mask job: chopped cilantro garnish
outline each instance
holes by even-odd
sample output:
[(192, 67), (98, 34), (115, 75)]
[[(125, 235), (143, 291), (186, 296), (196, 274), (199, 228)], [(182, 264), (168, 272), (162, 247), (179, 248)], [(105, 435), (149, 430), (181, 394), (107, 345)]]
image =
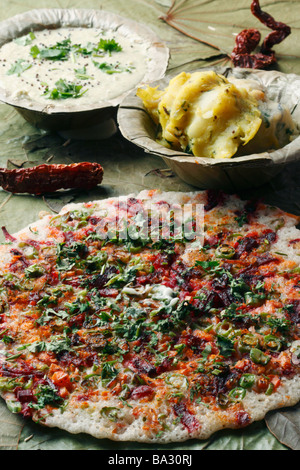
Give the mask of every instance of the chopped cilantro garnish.
[(49, 96), (47, 98), (55, 100), (73, 98), (78, 98), (82, 96), (87, 90), (82, 91), (82, 85), (79, 85), (73, 82), (60, 79), (55, 83), (56, 87), (51, 90), (47, 87), (44, 93), (44, 94)]
[(25, 71), (30, 68), (31, 68), (32, 65), (28, 62), (23, 59), (19, 59), (11, 66), (12, 67), (8, 70), (7, 75), (11, 75), (16, 74), (19, 76)]
[(248, 217), (247, 213), (242, 213), (236, 217), (235, 218), (236, 222), (237, 222), (239, 227), (241, 227), (245, 224), (248, 223)]
[(69, 54), (71, 50), (71, 42), (69, 38), (65, 40), (57, 43), (53, 46), (47, 48), (39, 49), (36, 45), (31, 48), (30, 54), (35, 58), (39, 57), (40, 59), (57, 60), (66, 60), (69, 58)]
[(56, 407), (57, 407), (63, 403), (63, 399), (58, 394), (56, 390), (50, 386), (46, 385), (41, 385), (36, 395), (37, 401), (36, 403), (32, 403), (29, 405), (33, 408), (37, 409), (41, 409), (45, 407), (46, 405), (50, 405)]
[(131, 73), (133, 68), (132, 66), (122, 67), (121, 66), (119, 62), (117, 62), (114, 64), (112, 64), (105, 62), (100, 63), (96, 61), (93, 61), (93, 64), (99, 69), (108, 74), (113, 74), (118, 73), (127, 72)]
[(84, 67), (77, 69), (75, 69), (75, 77), (80, 80), (86, 80), (93, 79), (95, 78), (91, 76), (86, 73), (86, 68), (84, 65)]
[(210, 272), (208, 273), (214, 272), (219, 269), (220, 269), (219, 262), (217, 261), (196, 261), (195, 266), (199, 266), (206, 272)]
[(117, 52), (122, 51), (122, 47), (113, 39), (100, 39), (99, 43), (95, 45), (89, 42), (85, 47), (79, 44), (72, 44), (70, 39), (66, 39), (52, 46), (40, 49), (36, 44), (31, 49), (30, 53), (33, 58), (37, 58), (49, 60), (66, 60), (70, 58), (70, 54), (80, 54), (84, 56), (88, 55), (92, 55), (97, 56), (99, 51), (108, 52), (110, 56), (113, 52)]
[(234, 350), (234, 341), (231, 339), (227, 337), (220, 335), (218, 335), (217, 338), (217, 344), (220, 350), (220, 354), (225, 357), (227, 357), (231, 356)]
[(30, 32), (30, 33), (24, 36), (22, 36), (13, 40), (16, 44), (23, 46), (29, 45), (35, 38), (35, 34), (32, 32)]
[(103, 50), (111, 55), (112, 52), (118, 52), (122, 51), (122, 48), (120, 44), (118, 43), (113, 39), (103, 39), (101, 38), (98, 44), (97, 49)]
[(105, 362), (102, 367), (101, 375), (101, 379), (105, 381), (106, 380), (110, 380), (118, 375), (118, 371), (114, 366), (114, 365), (116, 361), (108, 361), (110, 362)]

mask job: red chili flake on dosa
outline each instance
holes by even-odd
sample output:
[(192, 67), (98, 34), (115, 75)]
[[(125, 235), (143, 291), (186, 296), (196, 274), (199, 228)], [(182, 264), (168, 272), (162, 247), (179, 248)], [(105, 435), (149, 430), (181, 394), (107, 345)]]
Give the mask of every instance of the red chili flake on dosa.
[(194, 415), (190, 413), (190, 412), (184, 404), (180, 403), (174, 405), (173, 408), (175, 415), (179, 417), (181, 422), (188, 431), (190, 433), (195, 432), (200, 427), (200, 423), (199, 422)]

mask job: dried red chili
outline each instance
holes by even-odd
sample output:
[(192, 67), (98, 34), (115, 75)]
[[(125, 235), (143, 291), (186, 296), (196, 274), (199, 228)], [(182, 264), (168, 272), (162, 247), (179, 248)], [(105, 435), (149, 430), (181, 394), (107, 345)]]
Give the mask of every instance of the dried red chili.
[(49, 192), (54, 192), (60, 189), (91, 189), (102, 182), (103, 174), (103, 168), (99, 163), (82, 162), (74, 164), (43, 164), (29, 168), (13, 169), (11, 170), (0, 168), (0, 185), (5, 190), (14, 193), (28, 193), (38, 195)]
[(277, 61), (275, 53), (272, 49), (273, 46), (283, 41), (291, 32), (291, 28), (287, 25), (281, 22), (276, 21), (271, 15), (261, 10), (259, 0), (253, 0), (251, 6), (251, 11), (253, 15), (261, 21), (264, 25), (273, 30), (272, 32), (267, 35), (262, 44), (259, 52), (253, 54), (253, 52), (259, 44), (261, 37), (260, 32), (256, 29), (245, 29), (238, 34), (235, 41), (235, 46), (232, 52), (231, 57), (234, 65), (245, 68), (252, 68), (259, 69), (266, 68), (273, 64)]

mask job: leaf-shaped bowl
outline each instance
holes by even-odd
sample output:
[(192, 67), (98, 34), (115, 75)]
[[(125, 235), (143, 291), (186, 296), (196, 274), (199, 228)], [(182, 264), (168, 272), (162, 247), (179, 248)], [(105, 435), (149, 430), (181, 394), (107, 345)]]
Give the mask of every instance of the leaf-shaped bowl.
[[(10, 90), (3, 78), (4, 72), (0, 70), (0, 101), (12, 106), (30, 123), (40, 128), (54, 130), (65, 130), (90, 127), (107, 120), (115, 113), (119, 104), (130, 91), (136, 86), (157, 80), (164, 76), (168, 64), (169, 50), (156, 34), (146, 26), (108, 11), (92, 9), (34, 9), (0, 22), (0, 58), (1, 56), (1, 48), (8, 43), (29, 34), (43, 31), (48, 32), (62, 27), (77, 28), (99, 28), (99, 32), (103, 30), (120, 32), (124, 38), (141, 43), (145, 49), (144, 75), (139, 77), (138, 83), (128, 89), (114, 91), (114, 96), (101, 100), (97, 98), (83, 104), (80, 99), (40, 100), (24, 98), (21, 94), (17, 96)], [(56, 67), (62, 67), (63, 61)]]
[[(156, 141), (157, 128), (144, 107), (141, 99), (133, 91), (122, 102), (118, 111), (118, 122), (120, 130), (124, 137), (133, 143), (141, 147), (147, 152), (160, 156), (171, 169), (185, 182), (199, 188), (211, 188), (232, 191), (261, 186), (281, 171), (285, 164), (300, 160), (300, 137), (297, 137), (282, 148), (255, 154), (233, 157), (228, 159), (222, 158), (209, 158), (195, 157), (183, 152), (170, 149), (163, 146)], [(256, 80), (263, 88), (268, 97), (273, 100), (285, 105), (292, 114), (293, 120), (300, 130), (300, 76), (293, 74), (285, 74), (275, 71), (254, 70), (235, 68), (210, 68), (228, 77), (232, 76), (236, 78)], [(151, 87), (166, 88), (172, 75), (167, 74), (164, 78), (151, 84)]]

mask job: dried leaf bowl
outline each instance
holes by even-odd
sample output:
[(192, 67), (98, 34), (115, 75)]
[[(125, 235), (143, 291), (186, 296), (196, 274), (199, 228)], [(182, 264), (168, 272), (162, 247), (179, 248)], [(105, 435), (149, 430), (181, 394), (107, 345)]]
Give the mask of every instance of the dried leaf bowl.
[[(145, 109), (141, 100), (133, 90), (122, 102), (118, 111), (118, 122), (120, 130), (124, 137), (147, 152), (161, 157), (168, 166), (185, 182), (199, 188), (205, 189), (209, 188), (234, 191), (256, 187), (263, 185), (281, 171), (286, 164), (300, 160), (300, 140), (299, 136), (282, 148), (255, 154), (233, 157), (229, 159), (219, 158), (209, 158), (195, 157), (183, 152), (177, 151), (164, 147), (156, 141), (156, 126)], [(229, 77), (256, 80), (264, 89), (270, 98), (286, 106), (291, 113), (294, 121), (300, 130), (300, 76), (293, 74), (285, 74), (275, 71), (254, 70), (234, 68), (213, 68), (219, 73)], [(163, 78), (150, 85), (164, 89), (175, 74), (168, 74)]]
[[(156, 34), (146, 26), (108, 11), (92, 9), (51, 9), (43, 8), (31, 10), (8, 19), (0, 23), (0, 48), (5, 44), (32, 32), (56, 29), (61, 27), (80, 28), (94, 28), (119, 30), (129, 37), (131, 35), (147, 45), (147, 51), (145, 73), (139, 84), (159, 79), (164, 76), (168, 64), (169, 50)], [(26, 99), (16, 98), (10, 94), (0, 82), (0, 101), (12, 106), (31, 124), (40, 128), (50, 130), (66, 130), (80, 128), (87, 128), (108, 120), (115, 114), (119, 104), (133, 87), (121, 92), (110, 99), (92, 101), (83, 105), (80, 103), (80, 99), (57, 100), (46, 103), (33, 100), (29, 103)]]

